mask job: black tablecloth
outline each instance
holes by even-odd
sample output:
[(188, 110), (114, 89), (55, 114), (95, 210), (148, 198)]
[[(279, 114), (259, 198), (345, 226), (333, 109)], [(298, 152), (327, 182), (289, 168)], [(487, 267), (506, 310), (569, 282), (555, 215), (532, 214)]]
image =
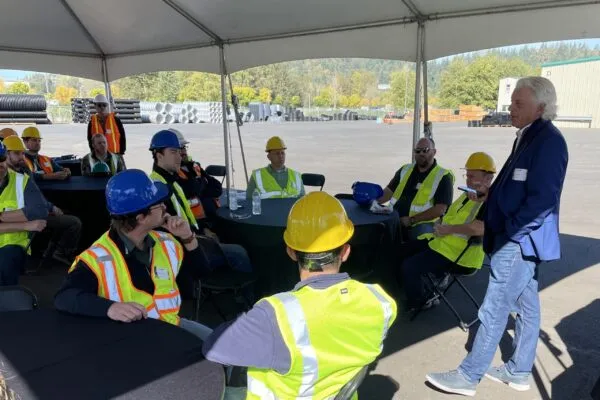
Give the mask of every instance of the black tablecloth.
[[(106, 208), (105, 189), (109, 178), (105, 177), (93, 177), (73, 176), (69, 179), (64, 181), (39, 181), (38, 186), (46, 198), (65, 212), (79, 217), (83, 225), (83, 229), (79, 245), (80, 250), (88, 247), (108, 229), (110, 224), (110, 220), (108, 212)], [(36, 251), (35, 245), (33, 250)]]
[[(260, 296), (290, 290), (299, 280), (298, 266), (288, 257), (283, 237), (289, 211), (297, 199), (271, 199), (262, 201), (262, 214), (257, 216), (251, 214), (251, 201), (241, 200), (242, 208), (235, 212), (249, 214), (249, 218), (241, 219), (234, 218), (228, 207), (221, 207), (217, 212), (217, 233), (224, 242), (241, 244), (248, 252), (258, 276), (257, 291)], [(356, 275), (373, 268), (377, 273), (377, 277), (387, 279), (391, 270), (389, 266), (392, 261), (392, 245), (399, 230), (399, 218), (397, 213), (385, 215), (375, 214), (361, 207), (353, 200), (342, 199), (341, 201), (355, 227), (355, 233), (350, 242), (352, 247), (350, 259), (342, 265), (342, 270)], [(383, 243), (379, 244), (378, 239), (384, 231)], [(221, 204), (227, 205), (223, 198)]]
[(223, 367), (203, 359), (201, 351), (202, 341), (179, 327), (155, 320), (148, 320), (127, 324), (114, 322), (107, 319), (94, 319), (64, 315), (52, 310), (34, 311), (0, 313), (0, 370), (10, 388), (23, 400), (34, 399), (133, 399), (147, 400), (178, 399), (221, 399), (225, 385)]

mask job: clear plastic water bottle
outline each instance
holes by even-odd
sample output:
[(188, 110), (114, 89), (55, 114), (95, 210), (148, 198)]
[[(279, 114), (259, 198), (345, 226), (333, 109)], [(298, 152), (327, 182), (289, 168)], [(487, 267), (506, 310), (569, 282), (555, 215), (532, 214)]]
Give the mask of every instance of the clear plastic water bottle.
[(254, 190), (252, 197), (252, 214), (255, 215), (261, 215), (261, 198), (260, 194), (258, 190)]
[(232, 211), (234, 211), (238, 209), (237, 198), (237, 194), (235, 189), (234, 188), (230, 188), (228, 193), (229, 209)]

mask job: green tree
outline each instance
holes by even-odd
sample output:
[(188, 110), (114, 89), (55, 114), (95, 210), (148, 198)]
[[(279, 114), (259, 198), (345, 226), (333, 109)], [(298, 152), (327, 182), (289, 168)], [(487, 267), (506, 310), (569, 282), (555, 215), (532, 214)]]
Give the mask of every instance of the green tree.
[(5, 85), (3, 80), (0, 77), (0, 93), (4, 93), (5, 89)]
[(66, 105), (70, 104), (70, 99), (77, 96), (77, 90), (74, 88), (60, 85), (56, 87), (54, 95), (54, 99), (58, 101), (59, 105)]
[(221, 98), (220, 77), (218, 75), (198, 72), (192, 72), (194, 73), (184, 75), (184, 80), (181, 86), (177, 99), (179, 101), (219, 101)]
[(314, 97), (313, 102), (315, 106), (320, 107), (329, 107), (333, 106), (333, 95), (334, 89), (330, 86), (324, 88), (320, 91), (318, 96)]
[(295, 107), (299, 107), (303, 104), (302, 103), (301, 97), (296, 95), (297, 96), (292, 96), (290, 100), (290, 106)]
[(390, 76), (390, 90), (388, 96), (388, 100), (396, 109), (402, 109), (406, 106), (407, 110), (414, 107), (415, 86), (416, 76), (415, 72), (408, 69), (392, 72)]
[(258, 101), (256, 90), (251, 87), (245, 86), (234, 86), (233, 89), (235, 95), (237, 95), (240, 105), (244, 106), (248, 106), (249, 102)]
[[(99, 94), (105, 94), (105, 92), (104, 88), (98, 87), (91, 89), (88, 94), (89, 97), (93, 98)], [(114, 94), (113, 95), (114, 97)]]
[(258, 101), (262, 102), (263, 103), (271, 103), (272, 99), (271, 94), (271, 90), (267, 88), (260, 88), (258, 92)]
[(28, 84), (24, 82), (16, 82), (14, 83), (8, 87), (7, 92), (7, 93), (12, 94), (28, 94), (30, 90), (30, 88)]

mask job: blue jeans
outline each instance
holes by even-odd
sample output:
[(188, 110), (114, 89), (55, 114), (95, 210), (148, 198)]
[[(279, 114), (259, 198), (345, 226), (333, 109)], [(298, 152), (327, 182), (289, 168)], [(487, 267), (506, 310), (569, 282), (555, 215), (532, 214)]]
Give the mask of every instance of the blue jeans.
[(7, 286), (18, 285), (20, 274), (24, 268), (26, 260), (26, 255), (23, 247), (14, 245), (8, 245), (0, 248), (0, 286)]
[(538, 292), (538, 283), (535, 275), (536, 263), (523, 258), (519, 244), (509, 241), (505, 238), (500, 237), (495, 239), (494, 250), (491, 255), (491, 272), (488, 286), (484, 301), (478, 313), (481, 324), (478, 329), (472, 349), (457, 369), (472, 382), (479, 382), (490, 366), (505, 329), (511, 312), (517, 312), (515, 335), (513, 342), (513, 353), (506, 365), (508, 372), (514, 375), (529, 376), (534, 362), (540, 326), (540, 306)]
[[(222, 251), (232, 269), (237, 271), (246, 272), (252, 272), (252, 268), (249, 257), (246, 251), (242, 246), (235, 244), (228, 244), (218, 243)], [(222, 254), (219, 252), (210, 252), (207, 254), (209, 265), (209, 269), (213, 270), (226, 264)]]

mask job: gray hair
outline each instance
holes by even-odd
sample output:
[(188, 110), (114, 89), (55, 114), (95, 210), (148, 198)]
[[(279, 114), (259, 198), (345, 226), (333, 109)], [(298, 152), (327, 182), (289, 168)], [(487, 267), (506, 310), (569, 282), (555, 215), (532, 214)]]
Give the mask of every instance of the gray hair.
[(554, 85), (549, 79), (542, 77), (532, 76), (519, 79), (516, 85), (515, 90), (523, 88), (527, 88), (531, 89), (538, 104), (544, 104), (544, 111), (541, 118), (547, 120), (552, 120), (556, 118), (557, 114), (557, 97)]

